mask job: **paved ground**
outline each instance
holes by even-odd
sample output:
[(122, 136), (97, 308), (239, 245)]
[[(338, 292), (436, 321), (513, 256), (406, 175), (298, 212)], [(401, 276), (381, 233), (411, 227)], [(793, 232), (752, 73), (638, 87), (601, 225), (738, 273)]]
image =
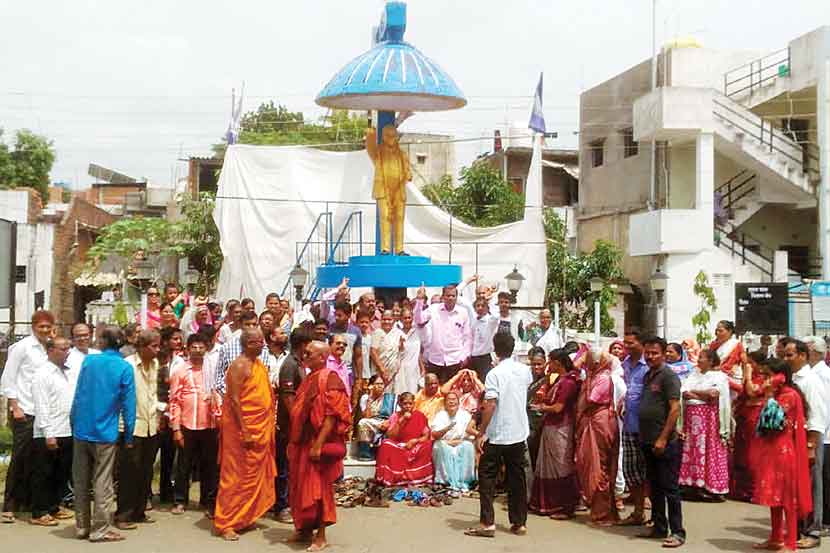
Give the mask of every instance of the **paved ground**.
[[(566, 523), (532, 515), (528, 523), (529, 534), (522, 538), (508, 533), (507, 511), (497, 510), (499, 530), (495, 539), (467, 538), (461, 532), (477, 520), (478, 500), (463, 499), (448, 507), (436, 508), (409, 507), (397, 504), (388, 509), (355, 508), (339, 510), (339, 523), (330, 530), (331, 552), (368, 552), (458, 553), (467, 551), (508, 553), (515, 552), (619, 553), (623, 551), (662, 551), (658, 543), (635, 539), (636, 530), (619, 528), (600, 530), (587, 527), (583, 516)], [(175, 552), (190, 553), (274, 551), (299, 551), (303, 549), (283, 543), (293, 529), (266, 518), (255, 529), (244, 534), (238, 543), (226, 543), (210, 534), (208, 521), (194, 510), (176, 518), (165, 512), (153, 511), (157, 524), (141, 526), (138, 530), (125, 533), (129, 539), (118, 544), (92, 544), (74, 539), (74, 525), (65, 525), (55, 528), (34, 527), (25, 522), (0, 526), (0, 550), (16, 553), (70, 553), (109, 549), (121, 553), (157, 553)], [(723, 504), (684, 503), (684, 511), (689, 538), (684, 552), (751, 551), (751, 543), (767, 538), (769, 511), (756, 506), (732, 502)]]

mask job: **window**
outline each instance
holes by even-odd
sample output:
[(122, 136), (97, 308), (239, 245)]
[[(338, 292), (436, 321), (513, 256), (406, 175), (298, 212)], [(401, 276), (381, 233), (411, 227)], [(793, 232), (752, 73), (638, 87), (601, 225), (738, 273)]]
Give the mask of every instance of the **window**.
[(638, 142), (635, 141), (633, 135), (633, 128), (629, 128), (620, 132), (623, 136), (624, 144), (624, 157), (626, 158), (638, 155)]
[(605, 138), (596, 140), (589, 143), (589, 147), (590, 151), (592, 167), (598, 167), (603, 165), (604, 161), (604, 148)]
[(23, 265), (17, 265), (15, 268), (15, 283), (26, 283), (27, 266)]
[(416, 160), (418, 165), (425, 165), (427, 160), (427, 155), (425, 154), (416, 154)]

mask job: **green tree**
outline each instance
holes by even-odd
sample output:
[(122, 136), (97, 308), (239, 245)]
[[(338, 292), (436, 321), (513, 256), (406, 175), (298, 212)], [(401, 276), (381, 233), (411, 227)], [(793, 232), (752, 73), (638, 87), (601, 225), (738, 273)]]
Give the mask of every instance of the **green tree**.
[[(602, 240), (596, 241), (593, 251), (586, 253), (572, 253), (568, 248), (565, 224), (553, 209), (547, 208), (543, 212), (543, 219), (547, 244), (547, 256), (548, 280), (546, 290), (546, 304), (560, 303), (560, 316), (566, 326), (585, 329), (593, 327), (593, 304), (597, 299), (600, 304), (600, 326), (603, 333), (607, 333), (613, 330), (614, 322), (607, 309), (616, 303), (616, 294), (613, 284), (624, 277), (622, 269), (622, 252), (615, 244)], [(590, 278), (600, 277), (605, 284), (600, 292), (590, 292)]]
[[(570, 253), (567, 242), (565, 224), (553, 209), (547, 208), (542, 211), (547, 247), (548, 280), (546, 290), (546, 304), (560, 303), (562, 323), (572, 328), (588, 329), (593, 327), (593, 302), (599, 298), (602, 333), (613, 331), (614, 321), (607, 310), (616, 303), (616, 292), (613, 285), (624, 277), (622, 269), (622, 251), (610, 242), (598, 240), (590, 253)], [(498, 171), (484, 163), (462, 169), (459, 187), (453, 187), (451, 177), (445, 177), (424, 187), (422, 191), (429, 200), (466, 223), (481, 227), (495, 226), (520, 220), (524, 213), (524, 201), (500, 175)], [(591, 292), (589, 280), (599, 276), (605, 283), (603, 290), (597, 293)]]
[(172, 223), (165, 219), (149, 217), (122, 218), (104, 227), (87, 254), (87, 271), (95, 271), (105, 259), (116, 257), (121, 259), (128, 272), (134, 261), (145, 256), (152, 261), (167, 256), (178, 258), (186, 257), (200, 273), (200, 279), (196, 287), (196, 293), (205, 294), (214, 289), (220, 271), (223, 258), (219, 243), (219, 233), (212, 216), (215, 200), (212, 194), (204, 193), (196, 200), (185, 194), (179, 196), (178, 201), (182, 218)]
[[(342, 151), (358, 150), (363, 148), (364, 133), (367, 126), (367, 117), (360, 115), (352, 115), (346, 110), (335, 110), (317, 123), (306, 121), (303, 112), (293, 112), (281, 104), (270, 101), (261, 104), (256, 110), (244, 114), (241, 119), (239, 143), (262, 145), (292, 145), (337, 144), (323, 149)], [(213, 145), (214, 156), (223, 157), (227, 143)]]
[(519, 221), (524, 215), (524, 200), (522, 195), (516, 193), (509, 184), (503, 179), (498, 171), (486, 164), (475, 162), (472, 166), (462, 168), (460, 172), (459, 186), (453, 187), (451, 176), (445, 176), (438, 182), (427, 185), (422, 190), (428, 199), (446, 211), (468, 224), (481, 227), (489, 227)]
[(717, 300), (713, 289), (709, 284), (708, 277), (702, 269), (695, 278), (693, 286), (693, 293), (699, 299), (700, 303), (699, 311), (692, 316), (692, 324), (696, 331), (696, 339), (699, 344), (708, 344), (713, 338), (710, 330), (711, 316), (711, 312), (717, 309)]
[(165, 219), (152, 217), (131, 217), (120, 219), (102, 228), (93, 245), (87, 252), (87, 257), (89, 269), (94, 271), (105, 260), (114, 256), (122, 258), (127, 265), (131, 265), (134, 260), (149, 256), (157, 256), (174, 255), (178, 253), (173, 242), (174, 230), (174, 225)]
[(202, 193), (200, 197), (196, 199), (184, 194), (179, 197), (179, 208), (182, 214), (182, 218), (174, 224), (172, 236), (180, 255), (188, 257), (191, 263), (200, 273), (200, 278), (196, 288), (197, 293), (205, 294), (214, 289), (221, 269), (223, 258), (220, 246), (220, 236), (213, 217), (213, 212), (215, 205), (215, 196), (211, 193)]
[(25, 129), (18, 130), (15, 139), (14, 148), (10, 149), (8, 145), (2, 142), (2, 129), (0, 129), (0, 188), (30, 187), (38, 191), (45, 202), (48, 197), (49, 175), (55, 160), (55, 153), (52, 141)]

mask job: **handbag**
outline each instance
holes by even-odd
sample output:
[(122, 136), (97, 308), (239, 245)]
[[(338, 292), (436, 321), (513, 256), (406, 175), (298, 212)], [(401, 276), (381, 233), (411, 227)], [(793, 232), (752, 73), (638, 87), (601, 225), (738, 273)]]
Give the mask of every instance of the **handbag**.
[(783, 430), (786, 422), (786, 415), (780, 404), (773, 398), (769, 398), (760, 413), (756, 427), (756, 434), (762, 436)]
[(326, 442), (321, 448), (321, 461), (329, 463), (338, 461), (344, 459), (346, 456), (346, 446), (344, 442)]

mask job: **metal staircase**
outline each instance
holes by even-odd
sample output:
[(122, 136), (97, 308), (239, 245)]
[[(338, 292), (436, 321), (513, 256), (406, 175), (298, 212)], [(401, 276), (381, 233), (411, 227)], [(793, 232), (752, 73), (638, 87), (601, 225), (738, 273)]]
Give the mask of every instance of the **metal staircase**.
[[(331, 211), (325, 211), (318, 215), (306, 240), (295, 244), (295, 264), (300, 266), (309, 273), (309, 281), (305, 289), (304, 299), (317, 300), (320, 290), (316, 280), (316, 268), (321, 265), (346, 264), (350, 256), (363, 255), (363, 219), (361, 210), (348, 214), (335, 238), (334, 215)], [(286, 280), (280, 296), (284, 297), (291, 287), (291, 277)]]

